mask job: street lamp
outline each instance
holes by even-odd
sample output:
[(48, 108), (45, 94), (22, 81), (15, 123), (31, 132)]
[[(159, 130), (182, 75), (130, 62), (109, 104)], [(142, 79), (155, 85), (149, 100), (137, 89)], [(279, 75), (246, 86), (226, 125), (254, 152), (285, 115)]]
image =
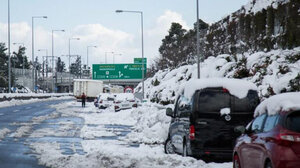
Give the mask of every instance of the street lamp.
[(33, 84), (32, 82), (33, 86), (33, 89), (36, 93), (35, 88), (35, 78), (34, 74), (35, 70), (34, 55), (34, 19), (40, 18), (47, 19), (47, 16), (33, 16), (32, 19), (32, 62), (33, 66), (32, 71), (32, 77), (33, 81), (32, 79)]
[(87, 67), (89, 67), (89, 61), (88, 63), (89, 53), (89, 48), (97, 48), (97, 46), (87, 46)]
[(142, 90), (143, 100), (144, 98), (144, 47), (143, 32), (143, 12), (141, 11), (134, 11), (120, 10), (116, 10), (116, 13), (120, 13), (124, 12), (131, 13), (136, 13), (140, 14), (141, 18), (141, 35), (142, 51)]
[(105, 52), (105, 64), (107, 64), (107, 54), (109, 53), (114, 54), (114, 52)]
[(55, 87), (54, 76), (55, 67), (54, 66), (54, 32), (56, 31), (61, 32), (65, 32), (65, 30), (52, 30), (52, 93), (56, 92), (55, 91)]
[(8, 84), (8, 88), (10, 94), (11, 92), (11, 68), (10, 53), (10, 0), (8, 0), (8, 81), (9, 79)]
[(113, 65), (115, 62), (115, 56), (121, 56), (123, 54), (113, 54)]
[(197, 0), (196, 7), (197, 5), (197, 27), (196, 25), (197, 31), (197, 46), (196, 44), (197, 48), (197, 52), (196, 50), (197, 54), (197, 76), (199, 80), (200, 78), (200, 45), (199, 47), (200, 43), (200, 39), (199, 24), (199, 0)]
[(69, 94), (71, 90), (71, 67), (70, 60), (71, 54), (70, 49), (71, 47), (70, 46), (71, 40), (80, 40), (80, 38), (76, 38), (72, 37), (74, 38), (69, 38)]

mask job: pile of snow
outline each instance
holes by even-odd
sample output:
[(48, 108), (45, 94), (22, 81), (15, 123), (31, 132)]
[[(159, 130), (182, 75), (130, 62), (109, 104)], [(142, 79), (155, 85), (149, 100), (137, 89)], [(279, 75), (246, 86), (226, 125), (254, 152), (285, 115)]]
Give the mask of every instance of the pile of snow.
[(59, 100), (70, 99), (74, 99), (74, 97), (72, 96), (64, 96), (62, 97), (52, 97), (44, 99), (33, 98), (28, 100), (19, 100), (13, 99), (9, 101), (4, 101), (0, 102), (0, 108), (5, 107), (20, 105), (27, 104), (31, 103), (44, 101)]
[(116, 94), (116, 99), (115, 97), (116, 101), (121, 101), (134, 100), (134, 94), (130, 93), (120, 93)]
[[(300, 77), (300, 60), (292, 61), (290, 59), (300, 54), (300, 47), (289, 50), (273, 50), (269, 52), (259, 52), (252, 54), (247, 53), (235, 55), (222, 54), (215, 57), (213, 56), (209, 57), (202, 62), (200, 68), (200, 73), (201, 79), (208, 78), (231, 78), (238, 76), (238, 72), (243, 68), (249, 72), (249, 77), (241, 77), (243, 80), (251, 82), (257, 85), (260, 98), (268, 97), (273, 94), (279, 94), (279, 93), (291, 90), (290, 82), (299, 75)], [(152, 77), (145, 80), (145, 94), (148, 99), (154, 102), (158, 102), (163, 104), (174, 103), (176, 98), (182, 91), (182, 89), (190, 79), (197, 79), (197, 64), (192, 65), (186, 65), (172, 70), (168, 69), (159, 71)], [(135, 88), (135, 92), (142, 92), (142, 82)]]
[(2, 128), (4, 129), (0, 129), (0, 142), (2, 138), (3, 139), (4, 138), (6, 134), (8, 134), (11, 130), (7, 128)]
[(159, 109), (153, 104), (149, 103), (147, 106), (143, 106), (132, 110), (131, 117), (135, 119), (136, 123), (134, 124), (132, 132), (127, 135), (125, 139), (130, 142), (134, 142), (150, 144), (157, 144), (155, 143), (162, 144), (167, 138), (168, 134), (168, 130), (171, 118), (167, 116), (166, 117), (165, 109)]
[(300, 110), (300, 92), (295, 92), (291, 93), (285, 93), (273, 96), (265, 100), (256, 108), (255, 112), (255, 116), (261, 115), (262, 114), (267, 113), (270, 115), (274, 115), (278, 113), (278, 112), (285, 111), (296, 110)]
[(282, 4), (287, 3), (291, 0), (250, 0), (247, 4), (243, 6), (246, 12), (246, 14), (252, 13), (256, 14), (258, 12), (263, 11), (261, 10), (266, 9), (270, 6), (271, 6), (275, 9), (279, 6), (277, 5), (281, 3)]
[(187, 82), (184, 89), (184, 96), (189, 99), (192, 97), (196, 90), (200, 90), (209, 87), (221, 87), (227, 89), (230, 93), (231, 94), (241, 99), (246, 97), (248, 93), (249, 90), (255, 90), (256, 92), (257, 88), (256, 85), (250, 82), (243, 80), (238, 79), (218, 78), (210, 78), (206, 79), (193, 79)]
[(53, 97), (66, 96), (70, 96), (70, 94), (68, 93), (0, 93), (0, 98), (4, 98), (4, 97), (8, 98), (23, 97), (49, 97), (47, 96)]

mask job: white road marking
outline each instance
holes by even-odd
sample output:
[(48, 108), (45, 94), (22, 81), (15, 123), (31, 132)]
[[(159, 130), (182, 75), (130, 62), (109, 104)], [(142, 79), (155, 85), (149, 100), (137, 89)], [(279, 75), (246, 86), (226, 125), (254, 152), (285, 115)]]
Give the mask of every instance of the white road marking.
[(21, 110), (15, 110), (12, 112), (17, 112)]
[(0, 113), (0, 116), (5, 115), (2, 113)]
[(31, 107), (27, 107), (24, 109), (28, 109), (26, 110), (33, 108)]

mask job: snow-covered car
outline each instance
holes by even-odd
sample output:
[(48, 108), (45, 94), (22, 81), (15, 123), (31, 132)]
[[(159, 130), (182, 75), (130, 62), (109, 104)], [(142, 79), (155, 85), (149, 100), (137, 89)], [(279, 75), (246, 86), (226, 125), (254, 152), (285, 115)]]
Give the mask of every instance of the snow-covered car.
[(234, 133), (234, 127), (248, 123), (253, 117), (254, 111), (259, 102), (257, 87), (253, 83), (242, 80), (222, 78), (213, 78), (209, 79), (197, 79), (187, 82), (182, 95), (181, 93), (176, 101), (174, 110), (167, 108), (166, 115), (172, 117), (169, 129), (168, 137), (165, 143), (165, 152), (169, 154), (172, 153), (178, 153), (184, 156), (190, 156), (204, 158), (211, 158), (216, 157), (224, 159), (231, 159), (234, 143), (238, 135)]
[(116, 112), (121, 110), (128, 109), (129, 109), (133, 107), (137, 107), (138, 104), (138, 100), (135, 98), (134, 94), (130, 93), (118, 93), (120, 94), (116, 94), (115, 100), (114, 103), (114, 107)]
[(113, 105), (114, 104), (115, 96), (114, 94), (106, 93), (101, 93), (98, 97), (98, 101), (97, 99), (98, 103), (97, 102), (99, 109), (105, 109)]
[(236, 131), (242, 134), (237, 140), (234, 150), (233, 158), (234, 168), (246, 167), (261, 168), (293, 168), (300, 167), (300, 96), (300, 92), (294, 92), (292, 93), (285, 93), (273, 96), (263, 101), (255, 110), (255, 118), (250, 122), (246, 128), (243, 126), (239, 126), (235, 128)]

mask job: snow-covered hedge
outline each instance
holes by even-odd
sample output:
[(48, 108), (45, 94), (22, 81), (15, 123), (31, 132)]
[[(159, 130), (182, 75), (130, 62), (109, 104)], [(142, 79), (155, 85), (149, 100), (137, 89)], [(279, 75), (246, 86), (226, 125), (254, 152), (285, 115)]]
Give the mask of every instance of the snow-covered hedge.
[[(201, 78), (212, 78), (217, 77), (238, 78), (255, 83), (258, 87), (260, 97), (265, 98), (275, 94), (293, 91), (300, 91), (300, 47), (289, 50), (275, 50), (268, 52), (259, 52), (252, 54), (247, 54), (231, 55), (225, 54), (214, 57), (213, 56), (209, 57), (202, 62), (200, 70)], [(159, 71), (151, 78), (145, 79), (145, 95), (149, 100), (163, 104), (175, 103), (174, 102), (183, 86), (191, 79), (197, 78), (197, 64), (192, 65), (185, 65), (173, 70), (169, 69)], [(141, 83), (136, 87), (135, 92), (141, 92), (142, 83)]]

